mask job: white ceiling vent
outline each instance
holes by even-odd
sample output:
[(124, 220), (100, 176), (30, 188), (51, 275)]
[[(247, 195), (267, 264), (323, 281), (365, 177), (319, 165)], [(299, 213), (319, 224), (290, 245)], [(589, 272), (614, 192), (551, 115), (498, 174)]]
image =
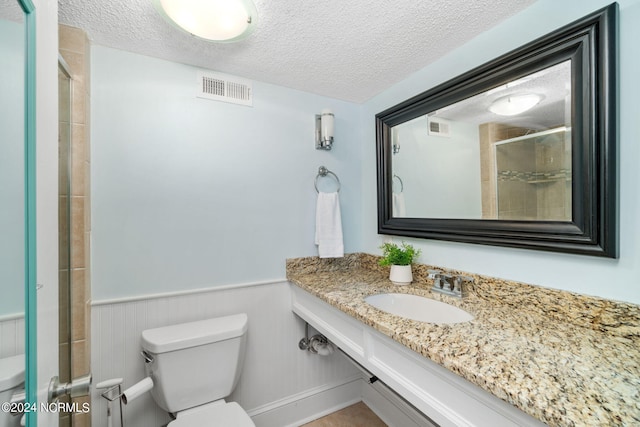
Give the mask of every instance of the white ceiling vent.
[(438, 119), (430, 117), (428, 120), (428, 135), (434, 135), (444, 137), (450, 137), (450, 123), (447, 121), (442, 119)]
[(198, 74), (198, 88), (197, 97), (202, 98), (248, 106), (252, 106), (252, 81), (250, 80), (225, 74), (199, 71)]

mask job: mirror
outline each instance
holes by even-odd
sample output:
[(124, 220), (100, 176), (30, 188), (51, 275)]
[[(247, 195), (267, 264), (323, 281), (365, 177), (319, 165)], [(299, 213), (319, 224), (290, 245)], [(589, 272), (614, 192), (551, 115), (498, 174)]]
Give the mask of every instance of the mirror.
[(386, 234), (613, 257), (617, 257), (616, 218), (616, 43), (617, 5), (613, 4), (535, 41), (376, 115), (378, 178), (378, 232)]
[[(392, 213), (395, 217), (537, 220), (571, 221), (571, 60), (561, 63), (431, 112), (393, 127), (391, 133), (393, 183), (392, 188), (393, 198)], [(447, 200), (447, 203), (429, 203), (435, 200)], [(518, 108), (525, 111), (512, 115)]]
[[(6, 374), (10, 373), (25, 383), (27, 402), (36, 402), (35, 357), (30, 357), (30, 350), (35, 347), (36, 260), (35, 243), (35, 25), (34, 5), (31, 0), (0, 0), (0, 53), (3, 59), (0, 71), (0, 179), (3, 184), (0, 188), (0, 198), (2, 205), (0, 212), (0, 233), (2, 240), (0, 247), (0, 284), (2, 288), (2, 298), (0, 302), (0, 361)], [(0, 419), (2, 425), (16, 425), (21, 419), (6, 413), (0, 415), (9, 417)], [(35, 414), (27, 414), (26, 422), (35, 421)], [(7, 386), (19, 389), (22, 385), (14, 384), (12, 379)], [(23, 368), (25, 373), (22, 378), (16, 370)], [(16, 360), (15, 364), (5, 364), (9, 360)]]
[(25, 237), (25, 123), (24, 119), (25, 93), (25, 27), (24, 12), (16, 0), (1, 0), (0, 5), (0, 53), (3, 59), (0, 69), (0, 174), (0, 198), (2, 205), (0, 212), (0, 234), (2, 241), (0, 248), (0, 281), (2, 292), (0, 305), (0, 359), (24, 353)]

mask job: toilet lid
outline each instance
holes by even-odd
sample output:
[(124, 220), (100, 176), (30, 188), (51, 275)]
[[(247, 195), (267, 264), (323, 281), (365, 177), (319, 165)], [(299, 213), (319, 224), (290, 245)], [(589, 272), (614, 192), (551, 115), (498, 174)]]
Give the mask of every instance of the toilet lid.
[(255, 427), (255, 425), (246, 412), (235, 402), (220, 404), (208, 404), (179, 413), (177, 419), (170, 423), (167, 427)]
[(25, 368), (25, 354), (20, 354), (18, 355), (0, 359), (0, 392), (12, 389), (24, 382)]

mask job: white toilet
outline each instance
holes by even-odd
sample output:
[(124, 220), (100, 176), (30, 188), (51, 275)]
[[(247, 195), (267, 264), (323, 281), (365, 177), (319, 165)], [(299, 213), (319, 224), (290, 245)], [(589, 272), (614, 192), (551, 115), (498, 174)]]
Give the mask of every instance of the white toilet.
[[(18, 355), (0, 359), (0, 403), (10, 402), (14, 392), (24, 387), (25, 363), (25, 354)], [(0, 427), (12, 427), (20, 425), (21, 415), (15, 416), (8, 412), (2, 411), (0, 414)]]
[(151, 377), (154, 383), (151, 393), (156, 402), (160, 407), (173, 414), (176, 418), (167, 427), (256, 427), (251, 419), (237, 403), (223, 401), (234, 389), (240, 376), (244, 359), (248, 319), (245, 313), (147, 330), (142, 332), (142, 345), (147, 375)]

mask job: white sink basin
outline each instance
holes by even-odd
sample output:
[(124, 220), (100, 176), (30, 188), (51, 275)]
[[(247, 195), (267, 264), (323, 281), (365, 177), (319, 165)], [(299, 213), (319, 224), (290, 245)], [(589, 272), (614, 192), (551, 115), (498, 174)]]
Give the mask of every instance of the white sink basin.
[(367, 303), (385, 312), (414, 320), (431, 323), (442, 324), (452, 324), (470, 321), (474, 318), (471, 314), (457, 307), (438, 301), (424, 297), (410, 294), (389, 293), (373, 295), (365, 298)]

